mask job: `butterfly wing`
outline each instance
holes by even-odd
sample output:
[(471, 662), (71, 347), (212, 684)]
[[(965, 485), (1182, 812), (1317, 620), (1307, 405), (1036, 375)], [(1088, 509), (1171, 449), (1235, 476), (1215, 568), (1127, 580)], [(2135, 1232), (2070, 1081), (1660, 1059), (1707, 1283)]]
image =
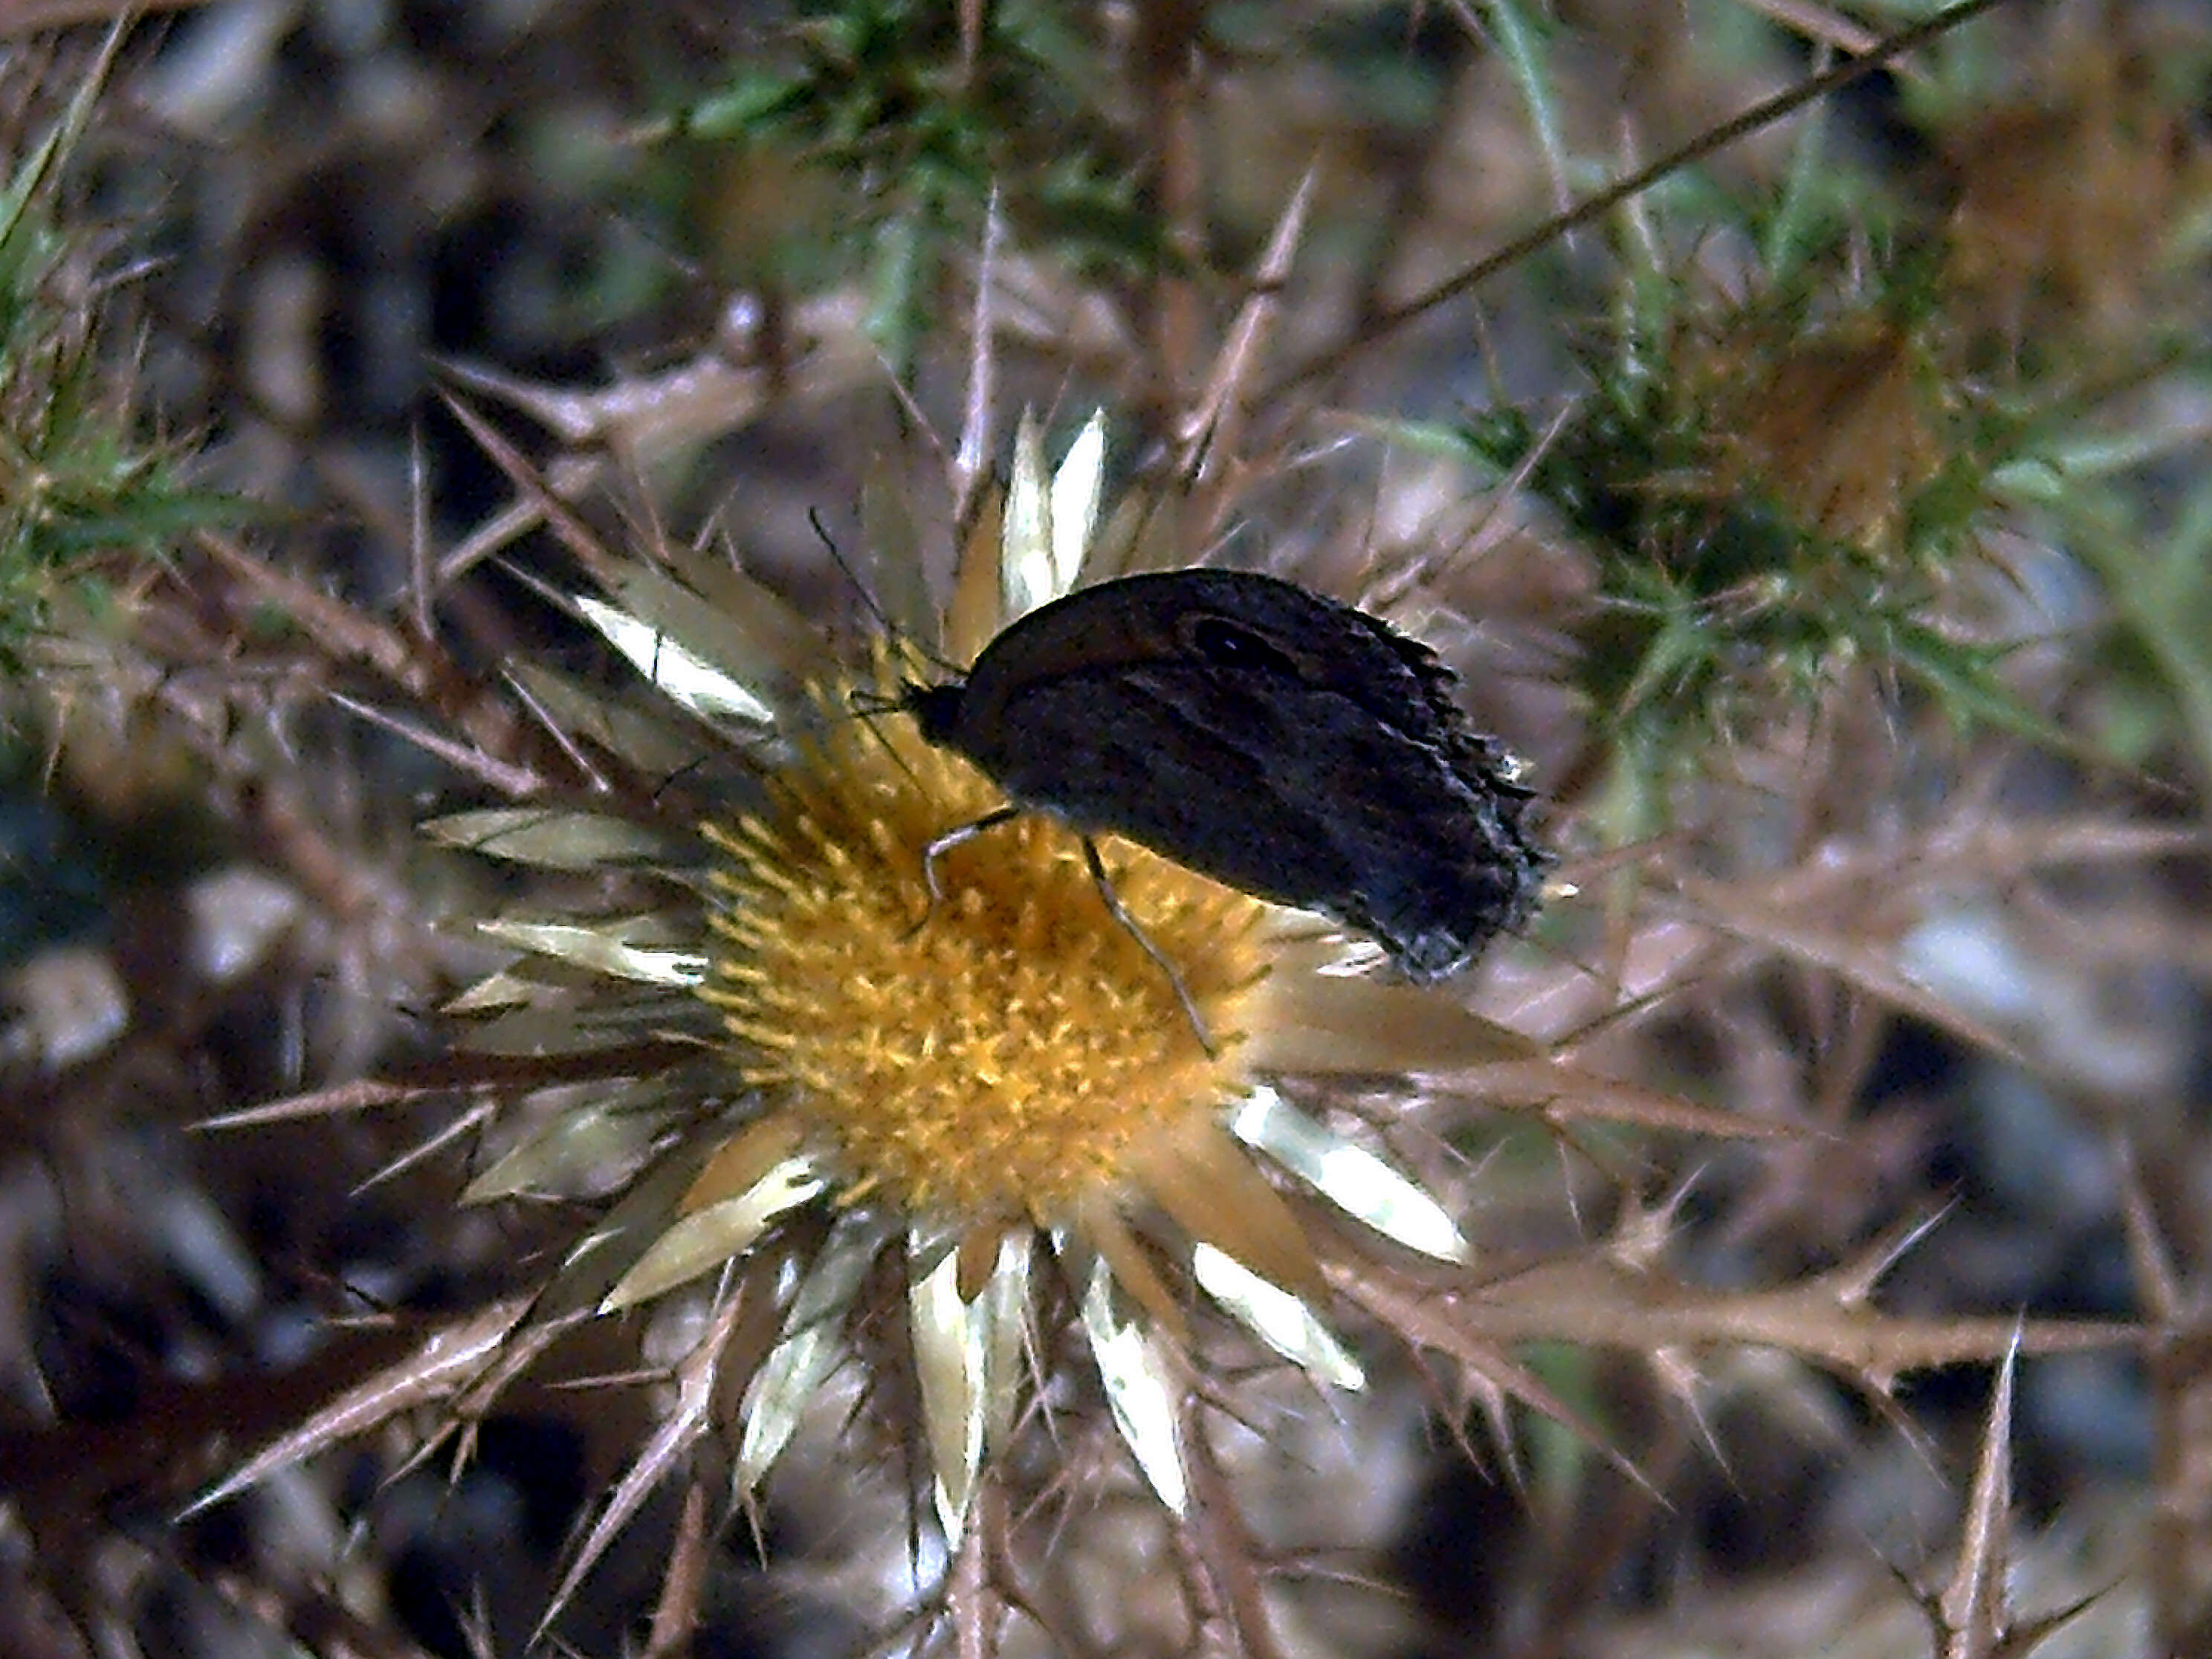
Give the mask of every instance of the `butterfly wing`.
[(1524, 921), (1533, 895), (1534, 859), (1518, 829), (1518, 796), (1474, 790), (1443, 750), (1380, 722), (1342, 691), (1267, 677), (1224, 675), (1204, 665), (1168, 660), (1049, 677), (1012, 689), (998, 708), (998, 743), (980, 760), (1016, 801), (1055, 813), (1083, 830), (1114, 831), (1226, 884), (1279, 902), (1319, 910), (1376, 936), (1413, 977), (1431, 978), (1459, 968), (1495, 933)]
[(1428, 649), (1367, 614), (1275, 578), (1216, 569), (1133, 575), (1077, 592), (1025, 616), (991, 642), (964, 683), (909, 695), (925, 735), (969, 757), (1023, 805), (1054, 813), (1086, 831), (1113, 830), (1231, 885), (1281, 902), (1319, 910), (1376, 937), (1412, 977), (1431, 979), (1459, 969), (1497, 933), (1519, 926), (1532, 909), (1543, 860), (1521, 829), (1528, 792), (1508, 781), (1495, 748), (1473, 731), (1449, 695), (1455, 677)]

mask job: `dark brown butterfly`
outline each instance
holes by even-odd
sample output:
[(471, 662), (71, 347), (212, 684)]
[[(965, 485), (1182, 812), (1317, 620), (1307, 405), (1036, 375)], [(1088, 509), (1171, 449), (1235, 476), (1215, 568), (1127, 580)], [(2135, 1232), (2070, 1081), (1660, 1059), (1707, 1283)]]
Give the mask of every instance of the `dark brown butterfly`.
[[(1428, 648), (1364, 612), (1273, 577), (1210, 568), (1121, 577), (1077, 591), (1024, 616), (990, 641), (963, 680), (905, 687), (901, 699), (927, 741), (966, 757), (1004, 790), (1014, 805), (939, 839), (930, 861), (951, 845), (1025, 810), (1052, 813), (1085, 835), (1110, 831), (1255, 896), (1317, 911), (1376, 939), (1409, 978), (1427, 982), (1465, 968), (1498, 933), (1520, 927), (1533, 912), (1547, 859), (1523, 827), (1528, 791), (1498, 745), (1475, 732), (1449, 695), (1456, 678)], [(1092, 849), (1092, 871), (1114, 903)]]

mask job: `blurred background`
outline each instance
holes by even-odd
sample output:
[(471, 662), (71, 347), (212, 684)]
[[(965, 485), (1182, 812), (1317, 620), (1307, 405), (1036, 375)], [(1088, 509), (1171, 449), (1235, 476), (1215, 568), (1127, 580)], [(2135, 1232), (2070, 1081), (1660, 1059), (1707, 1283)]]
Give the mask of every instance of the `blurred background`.
[[(603, 644), (536, 594), (570, 569), (542, 504), (453, 414), (459, 398), (610, 544), (696, 545), (736, 563), (840, 641), (876, 627), (867, 594), (938, 585), (1026, 409), (1054, 453), (1104, 410), (1116, 489), (1171, 501), (1183, 560), (1273, 570), (1390, 614), (1443, 653), (1476, 722), (1526, 758), (1571, 886), (1474, 993), (1482, 1012), (1644, 1092), (1741, 1118), (1768, 1139), (1594, 1118), (1444, 1079), (1406, 1092), (1481, 1176), (1469, 1230), (1489, 1261), (1620, 1267), (1638, 1317), (1609, 1328), (1571, 1299), (1513, 1351), (1596, 1439), (1521, 1399), (1487, 1411), (1386, 1332), (1366, 1395), (1235, 1426), (1279, 1382), (1255, 1365), (1216, 1383), (1241, 1530), (1193, 1523), (1178, 1575), (1155, 1534), (1103, 1498), (1018, 1555), (987, 1652), (1259, 1651), (1191, 1586), (1257, 1583), (1274, 1652), (1348, 1655), (2180, 1654), (2212, 1650), (2212, 1459), (2205, 1383), (2208, 896), (2202, 799), (2212, 775), (2212, 368), (2205, 344), (2212, 16), (2195, 3), (1999, 3), (1741, 135), (1721, 127), (1935, 15), (1916, 3), (1199, 3), (604, 4), (602, 0), (213, 0), (116, 17), (89, 0), (0, 6), (0, 645), (8, 667), (0, 768), (0, 1652), (33, 1656), (521, 1652), (596, 1498), (670, 1407), (636, 1328), (483, 1408), (399, 1389), (249, 1492), (179, 1519), (190, 1499), (449, 1320), (532, 1287), (533, 1207), (465, 1205), (473, 1096), (375, 1088), (445, 1054), (439, 1006), (493, 961), (466, 923), (520, 878), (428, 846), (418, 821), (498, 797), (520, 660), (619, 683)], [(568, 1603), (552, 1638), (574, 1651), (805, 1656), (945, 1649), (890, 1419), (862, 1408), (745, 1514), (720, 1511), (680, 1644), (661, 1640), (677, 1500), (647, 1509)], [(1703, 136), (1711, 148), (1555, 234), (1534, 229)], [(472, 1422), (466, 1461), (417, 1453), (449, 1411)], [(312, 1095), (318, 1108), (212, 1131), (208, 1120)]]

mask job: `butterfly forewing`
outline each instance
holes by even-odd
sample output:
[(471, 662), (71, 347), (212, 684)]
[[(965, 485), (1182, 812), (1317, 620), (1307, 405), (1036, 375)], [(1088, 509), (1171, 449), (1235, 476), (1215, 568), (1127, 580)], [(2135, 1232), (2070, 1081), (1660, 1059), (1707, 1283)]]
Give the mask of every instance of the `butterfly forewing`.
[(1114, 831), (1226, 884), (1274, 901), (1317, 910), (1375, 936), (1410, 976), (1429, 979), (1462, 968), (1496, 933), (1522, 926), (1533, 907), (1545, 860), (1522, 828), (1528, 793), (1510, 781), (1493, 744), (1473, 731), (1449, 695), (1452, 677), (1425, 648), (1366, 614), (1270, 576), (1195, 569), (1129, 577), (1083, 589), (1030, 613), (992, 641), (962, 684), (912, 690), (907, 698), (928, 739), (967, 756), (1022, 806), (1053, 813), (1085, 832)]

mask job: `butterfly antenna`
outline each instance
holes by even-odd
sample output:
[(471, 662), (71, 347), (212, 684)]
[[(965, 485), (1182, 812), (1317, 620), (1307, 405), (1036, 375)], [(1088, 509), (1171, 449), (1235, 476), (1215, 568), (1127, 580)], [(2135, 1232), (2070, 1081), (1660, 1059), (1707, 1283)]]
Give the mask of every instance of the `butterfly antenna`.
[(945, 672), (957, 673), (957, 666), (936, 656), (887, 615), (869, 587), (837, 545), (817, 508), (808, 507), (808, 520), (817, 537), (885, 639), (892, 642), (898, 649)]

